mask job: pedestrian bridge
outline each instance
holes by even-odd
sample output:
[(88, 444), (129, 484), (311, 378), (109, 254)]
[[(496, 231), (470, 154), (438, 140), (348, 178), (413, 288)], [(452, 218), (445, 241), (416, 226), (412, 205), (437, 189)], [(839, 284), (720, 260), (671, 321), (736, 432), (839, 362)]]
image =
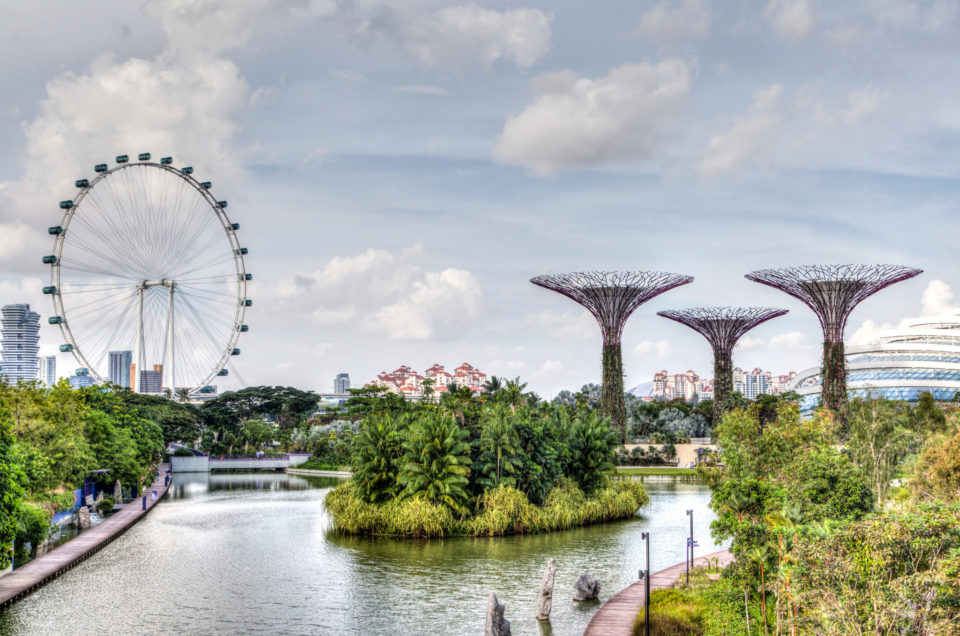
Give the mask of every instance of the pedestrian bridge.
[(280, 470), (301, 465), (311, 457), (311, 453), (290, 453), (283, 457), (263, 458), (244, 457), (240, 458), (215, 458), (207, 456), (170, 456), (172, 473), (200, 473), (224, 470), (241, 470), (245, 471), (262, 470)]

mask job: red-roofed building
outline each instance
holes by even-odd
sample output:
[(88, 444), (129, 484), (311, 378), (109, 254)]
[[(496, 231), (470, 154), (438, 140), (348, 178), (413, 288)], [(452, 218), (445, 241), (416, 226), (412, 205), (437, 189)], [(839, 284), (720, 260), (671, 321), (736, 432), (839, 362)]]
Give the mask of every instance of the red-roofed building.
[(425, 375), (421, 375), (405, 364), (392, 372), (383, 372), (377, 375), (377, 378), (365, 386), (379, 386), (387, 388), (390, 392), (402, 394), (410, 401), (420, 399), (423, 388), (423, 383), (427, 380), (433, 380), (433, 391), (437, 395), (449, 392), (447, 386), (452, 384), (459, 388), (468, 388), (475, 393), (481, 392), (488, 376), (468, 363), (463, 363), (451, 373), (446, 371), (444, 365), (434, 364), (426, 370)]

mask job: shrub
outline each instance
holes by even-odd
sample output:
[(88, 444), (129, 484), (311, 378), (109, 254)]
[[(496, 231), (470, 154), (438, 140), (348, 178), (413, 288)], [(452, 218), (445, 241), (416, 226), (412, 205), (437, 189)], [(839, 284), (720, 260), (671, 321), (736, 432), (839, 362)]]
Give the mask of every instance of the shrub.
[(15, 563), (21, 563), (28, 557), (27, 544), (31, 546), (30, 553), (35, 553), (37, 548), (48, 536), (50, 528), (49, 517), (42, 509), (31, 504), (23, 503), (18, 511), (16, 521), (16, 531), (14, 557)]
[[(702, 615), (702, 607), (695, 595), (691, 592), (675, 589), (663, 589), (651, 591), (649, 614), (651, 634), (667, 636), (686, 636), (703, 634)], [(634, 635), (644, 635), (644, 612), (641, 610), (634, 622)]]
[(104, 497), (96, 506), (97, 510), (100, 515), (104, 517), (111, 513), (114, 507), (115, 503), (114, 499), (109, 497)]

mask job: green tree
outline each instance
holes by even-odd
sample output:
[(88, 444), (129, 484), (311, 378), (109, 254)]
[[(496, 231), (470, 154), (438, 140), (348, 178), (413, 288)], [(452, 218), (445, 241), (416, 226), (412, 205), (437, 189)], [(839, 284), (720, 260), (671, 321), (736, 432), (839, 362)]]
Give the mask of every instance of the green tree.
[(567, 443), (570, 451), (569, 463), (566, 468), (566, 473), (573, 478), (585, 493), (592, 493), (606, 484), (608, 473), (614, 469), (613, 462), (616, 456), (616, 449), (619, 444), (617, 432), (611, 429), (609, 421), (600, 417), (595, 411), (588, 414), (581, 414), (574, 420)]
[(914, 422), (914, 428), (918, 431), (927, 435), (932, 434), (945, 432), (947, 428), (947, 421), (945, 413), (939, 407), (936, 403), (932, 395), (929, 391), (925, 391), (920, 394), (917, 405), (912, 413)]
[(13, 444), (12, 425), (9, 406), (4, 394), (0, 392), (0, 569), (5, 569), (10, 565), (11, 553), (17, 530), (17, 521), (21, 504), (23, 493), (20, 483), (22, 478), (17, 465), (13, 460), (11, 449)]
[(106, 469), (110, 471), (108, 477), (110, 481), (118, 480), (123, 484), (140, 484), (141, 479), (146, 475), (147, 469), (138, 462), (137, 446), (128, 430), (115, 426), (114, 421), (109, 415), (101, 411), (93, 409), (86, 414), (85, 434), (94, 458), (94, 466), (98, 469)]
[(854, 462), (869, 479), (874, 496), (881, 502), (885, 499), (891, 480), (904, 456), (916, 441), (917, 436), (910, 428), (910, 409), (905, 403), (881, 399), (858, 399), (851, 400), (848, 406), (847, 422), (849, 429), (847, 447)]
[(510, 486), (516, 485), (513, 475), (519, 462), (518, 456), (519, 441), (510, 406), (505, 403), (497, 403), (481, 417), (482, 434), (476, 442), (481, 451), (480, 460), (483, 477), (480, 481), (486, 490), (492, 489), (502, 484)]
[(358, 492), (363, 500), (370, 503), (378, 503), (394, 498), (399, 490), (398, 480), (403, 454), (402, 433), (408, 425), (408, 416), (404, 414), (379, 413), (369, 416), (362, 421), (357, 433), (351, 440), (354, 468), (353, 481), (357, 484)]
[(261, 450), (267, 447), (275, 440), (276, 432), (273, 426), (269, 423), (261, 419), (248, 419), (242, 423), (241, 427), (240, 436), (244, 443), (246, 448), (256, 450)]
[(465, 490), (468, 480), (470, 458), (466, 432), (459, 427), (453, 417), (448, 414), (434, 412), (420, 419), (412, 426), (403, 445), (405, 452), (399, 482), (403, 487), (402, 497), (421, 497), (432, 503), (445, 505), (454, 510), (461, 510), (469, 496)]

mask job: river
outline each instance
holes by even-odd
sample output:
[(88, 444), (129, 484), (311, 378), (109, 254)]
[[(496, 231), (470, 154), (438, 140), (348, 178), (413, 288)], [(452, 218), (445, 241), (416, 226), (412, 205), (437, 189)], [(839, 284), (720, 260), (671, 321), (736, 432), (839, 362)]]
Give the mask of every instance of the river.
[[(169, 496), (143, 520), (102, 551), (0, 614), (0, 634), (422, 634), (437, 635), (483, 634), (487, 594), (497, 593), (515, 634), (581, 634), (600, 604), (572, 602), (572, 584), (582, 572), (599, 577), (602, 601), (634, 581), (645, 557), (641, 533), (650, 530), (652, 571), (683, 561), (688, 522), (685, 509), (694, 509), (698, 555), (718, 550), (709, 536), (709, 488), (698, 483), (666, 481), (646, 482), (651, 502), (635, 520), (542, 535), (510, 537), (415, 540), (345, 537), (336, 533), (321, 501), (335, 481), (280, 474), (216, 474), (209, 475), (176, 475)], [(549, 626), (535, 620), (537, 593), (548, 558), (557, 561), (553, 610)]]

